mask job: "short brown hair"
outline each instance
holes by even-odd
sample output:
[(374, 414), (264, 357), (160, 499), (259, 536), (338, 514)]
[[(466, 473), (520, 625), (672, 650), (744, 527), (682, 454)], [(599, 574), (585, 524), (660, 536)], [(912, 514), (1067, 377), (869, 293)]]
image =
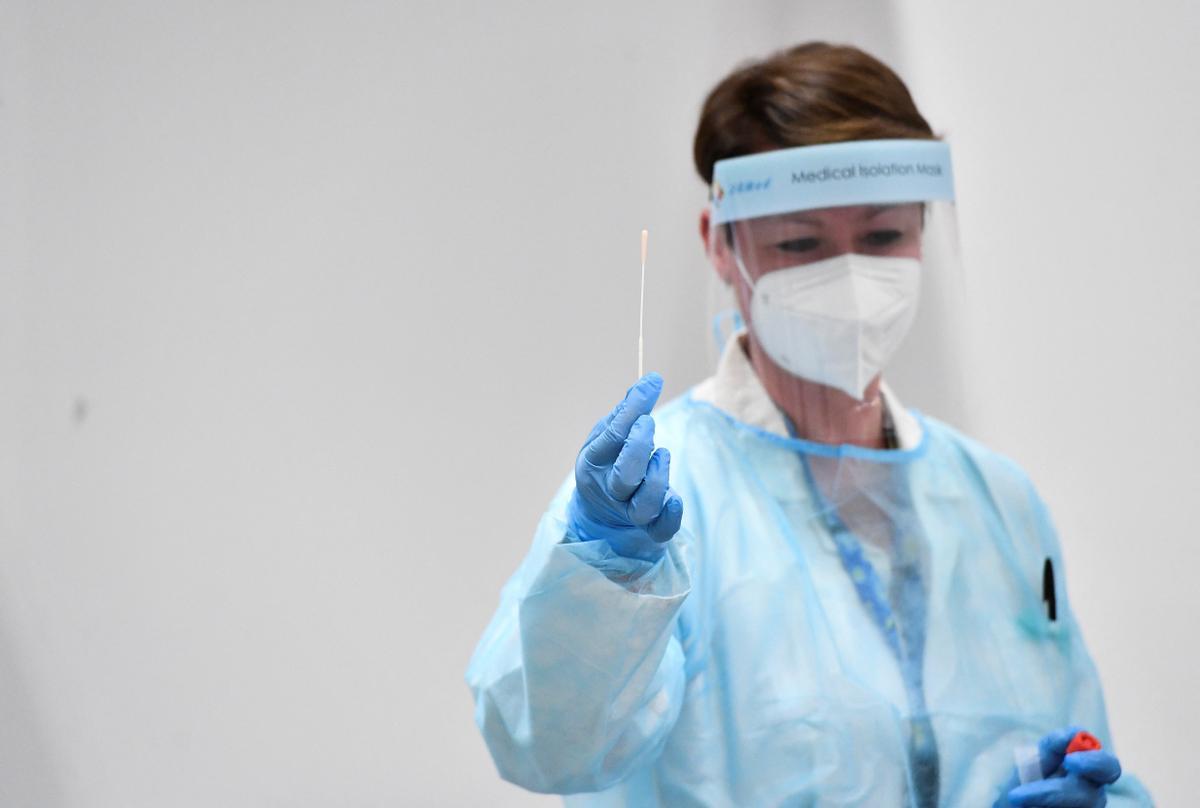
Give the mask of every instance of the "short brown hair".
[(904, 82), (888, 66), (857, 48), (811, 41), (741, 67), (722, 80), (706, 97), (693, 143), (695, 167), (707, 185), (712, 183), (714, 163), (722, 159), (780, 148), (857, 140), (905, 138), (937, 139), (916, 106)]

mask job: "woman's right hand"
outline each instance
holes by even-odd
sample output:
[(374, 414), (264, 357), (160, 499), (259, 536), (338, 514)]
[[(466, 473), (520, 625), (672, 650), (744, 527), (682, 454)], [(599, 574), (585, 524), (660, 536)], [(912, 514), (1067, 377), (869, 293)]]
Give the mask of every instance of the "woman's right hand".
[(578, 455), (575, 467), (575, 488), (568, 506), (568, 536), (580, 540), (605, 540), (618, 555), (652, 561), (663, 555), (665, 545), (680, 528), (683, 506), (681, 498), (669, 488), (670, 453), (664, 448), (655, 449), (653, 440), (655, 425), (650, 413), (662, 390), (663, 380), (658, 373), (648, 373), (627, 391), (625, 398), (604, 418), (597, 423)]

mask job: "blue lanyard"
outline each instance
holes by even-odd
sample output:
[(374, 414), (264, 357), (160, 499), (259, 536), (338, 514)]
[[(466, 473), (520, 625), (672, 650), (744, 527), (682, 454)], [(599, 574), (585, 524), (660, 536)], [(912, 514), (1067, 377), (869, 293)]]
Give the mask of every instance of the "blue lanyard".
[[(914, 712), (923, 713), (925, 708), (923, 688), (923, 658), (926, 603), (918, 562), (908, 548), (898, 545), (912, 540), (898, 535), (895, 540), (892, 598), (888, 597), (877, 572), (865, 556), (861, 542), (847, 526), (824, 496), (814, 478), (808, 462), (802, 455), (800, 459), (809, 487), (814, 493), (844, 569), (848, 575), (862, 604), (878, 628), (901, 669), (911, 708)], [(898, 620), (892, 603), (905, 605), (903, 620)]]
[[(909, 745), (909, 756), (917, 805), (937, 806), (940, 768), (936, 741), (926, 707), (923, 679), (923, 666), (927, 609), (927, 599), (920, 573), (919, 556), (914, 547), (915, 538), (902, 530), (893, 533), (893, 570), (890, 602), (877, 572), (864, 555), (861, 542), (848, 527), (822, 492), (814, 477), (808, 459), (801, 453), (799, 458), (807, 483), (817, 500), (828, 531), (834, 542), (842, 565), (849, 577), (862, 604), (882, 634), (899, 667), (911, 713)], [(885, 436), (891, 448), (895, 447), (895, 436), (890, 417), (885, 417)], [(785, 413), (784, 420), (792, 437), (797, 437), (794, 426)], [(898, 619), (892, 604), (902, 607), (902, 619)]]

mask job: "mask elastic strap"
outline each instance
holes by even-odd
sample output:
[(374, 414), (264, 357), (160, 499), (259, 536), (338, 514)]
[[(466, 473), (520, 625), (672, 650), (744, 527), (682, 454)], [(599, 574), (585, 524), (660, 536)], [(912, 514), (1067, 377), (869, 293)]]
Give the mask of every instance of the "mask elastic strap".
[(738, 270), (751, 292), (753, 293), (755, 287), (754, 283), (751, 279), (739, 254), (735, 246), (731, 251), (732, 251)]
[(718, 351), (722, 350), (729, 337), (725, 332), (723, 325), (726, 321), (732, 321), (732, 330), (728, 333), (731, 334), (743, 328), (744, 322), (740, 312), (734, 307), (717, 312), (714, 316), (712, 322), (713, 337)]
[[(752, 293), (754, 289), (754, 284), (741, 258), (734, 241), (736, 237), (733, 233), (731, 221), (720, 225), (715, 225), (719, 228), (730, 227), (729, 235), (730, 237), (728, 247), (732, 254), (740, 274)], [(713, 238), (720, 238), (719, 234), (715, 234)]]

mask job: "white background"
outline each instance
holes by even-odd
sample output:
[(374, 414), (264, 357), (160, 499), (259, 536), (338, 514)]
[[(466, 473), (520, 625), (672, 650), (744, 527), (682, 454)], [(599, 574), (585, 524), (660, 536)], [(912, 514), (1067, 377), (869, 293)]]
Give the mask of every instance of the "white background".
[(1071, 594), (1104, 679), (1120, 755), (1166, 806), (1190, 803), (1196, 774), (1185, 769), (1196, 726), (1197, 503), (1200, 289), (1193, 251), (1200, 213), (1200, 7), (1187, 3), (682, 3), (172, 3), (4, 0), (0, 9), (0, 803), (6, 807), (522, 805), (550, 802), (498, 781), (475, 727), (462, 671), (507, 576), (525, 552), (536, 519), (592, 423), (635, 375), (638, 231), (651, 229), (646, 357), (676, 395), (710, 372), (708, 277), (695, 227), (705, 191), (690, 166), (691, 139), (703, 94), (738, 61), (814, 37), (858, 44), (895, 65), (955, 152), (978, 404), (965, 427), (1027, 468), (1054, 511), (1067, 553)]

